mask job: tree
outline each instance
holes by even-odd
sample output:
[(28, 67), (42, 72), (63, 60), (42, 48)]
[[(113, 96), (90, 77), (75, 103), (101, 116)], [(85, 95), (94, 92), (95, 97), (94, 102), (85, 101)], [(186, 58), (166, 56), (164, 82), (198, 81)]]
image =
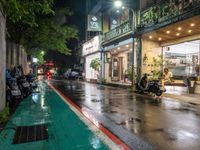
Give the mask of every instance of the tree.
[(100, 59), (98, 58), (94, 59), (93, 59), (90, 64), (90, 67), (97, 71), (99, 71), (100, 65)]
[[(77, 30), (73, 27), (66, 24), (62, 24), (56, 19), (58, 18), (53, 7), (54, 3), (53, 0), (31, 0), (27, 1), (23, 0), (0, 0), (1, 3), (7, 16), (7, 27), (9, 35), (10, 40), (18, 44), (23, 45), (28, 51), (37, 50), (35, 51), (46, 50), (55, 50), (67, 55), (71, 55), (70, 50), (67, 46), (67, 41), (72, 38), (77, 38)], [(68, 9), (61, 9), (62, 13), (69, 17), (73, 13)]]

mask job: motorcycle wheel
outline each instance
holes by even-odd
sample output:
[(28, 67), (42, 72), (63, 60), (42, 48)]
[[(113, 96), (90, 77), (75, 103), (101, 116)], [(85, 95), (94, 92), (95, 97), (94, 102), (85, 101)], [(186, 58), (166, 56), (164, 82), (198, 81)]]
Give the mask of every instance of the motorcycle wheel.
[(158, 91), (154, 94), (156, 94), (156, 96), (161, 96), (162, 95), (162, 91)]

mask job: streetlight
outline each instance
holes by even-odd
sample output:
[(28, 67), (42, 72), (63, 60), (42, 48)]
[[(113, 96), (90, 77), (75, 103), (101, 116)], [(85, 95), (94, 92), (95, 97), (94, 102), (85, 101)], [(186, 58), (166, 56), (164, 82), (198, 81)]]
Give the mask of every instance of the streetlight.
[(44, 55), (46, 53), (43, 51), (41, 51), (41, 54)]
[(118, 8), (122, 7), (122, 1), (118, 0), (116, 0), (114, 3), (115, 7)]
[(135, 48), (134, 35), (136, 24), (135, 11), (131, 8), (126, 7), (122, 5), (122, 1), (118, 0), (114, 2), (115, 7), (118, 8), (127, 9), (132, 12), (132, 29), (133, 33), (132, 34), (133, 38), (132, 36), (133, 40), (132, 47), (132, 72), (131, 81), (132, 79), (131, 83), (131, 86), (134, 87), (135, 80), (134, 61), (135, 61), (134, 56), (135, 58), (134, 54)]

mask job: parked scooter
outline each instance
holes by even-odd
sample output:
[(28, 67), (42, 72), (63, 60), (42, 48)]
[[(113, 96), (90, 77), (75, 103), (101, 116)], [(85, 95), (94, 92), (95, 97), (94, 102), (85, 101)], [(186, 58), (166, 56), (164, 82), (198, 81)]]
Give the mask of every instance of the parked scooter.
[(20, 100), (21, 100), (22, 97), (21, 92), (18, 86), (15, 78), (10, 78), (10, 79), (6, 81), (6, 100), (9, 104), (9, 106), (13, 106), (14, 105)]
[(31, 94), (31, 87), (28, 81), (27, 81), (25, 76), (22, 76), (18, 78), (17, 81), (19, 88), (21, 91), (23, 96), (26, 97), (30, 94)]
[(162, 87), (162, 84), (160, 84), (159, 80), (149, 80), (148, 82), (147, 78), (147, 74), (144, 74), (143, 77), (142, 77), (137, 85), (137, 90), (138, 88), (139, 93), (143, 93), (145, 92), (149, 93), (153, 93), (157, 96), (161, 96), (163, 92), (167, 91)]
[(32, 91), (38, 87), (36, 82), (36, 78), (32, 75), (30, 74), (26, 76), (27, 80), (29, 83), (31, 87), (31, 89)]

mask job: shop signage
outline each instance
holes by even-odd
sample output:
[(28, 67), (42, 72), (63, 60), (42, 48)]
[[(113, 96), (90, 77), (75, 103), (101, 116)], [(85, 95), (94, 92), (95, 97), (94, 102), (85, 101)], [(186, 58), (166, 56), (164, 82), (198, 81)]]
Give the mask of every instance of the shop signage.
[(88, 29), (86, 30), (91, 31), (102, 31), (102, 24), (101, 17), (96, 15), (88, 15)]
[(95, 36), (95, 37), (83, 44), (82, 52), (82, 56), (88, 55), (89, 54), (99, 51), (100, 45), (100, 37), (99, 36)]
[(125, 22), (112, 30), (111, 31), (104, 34), (104, 36), (103, 41), (107, 41), (120, 36), (125, 34), (131, 31), (132, 30), (131, 26), (131, 22), (130, 21), (126, 21), (128, 22)]

